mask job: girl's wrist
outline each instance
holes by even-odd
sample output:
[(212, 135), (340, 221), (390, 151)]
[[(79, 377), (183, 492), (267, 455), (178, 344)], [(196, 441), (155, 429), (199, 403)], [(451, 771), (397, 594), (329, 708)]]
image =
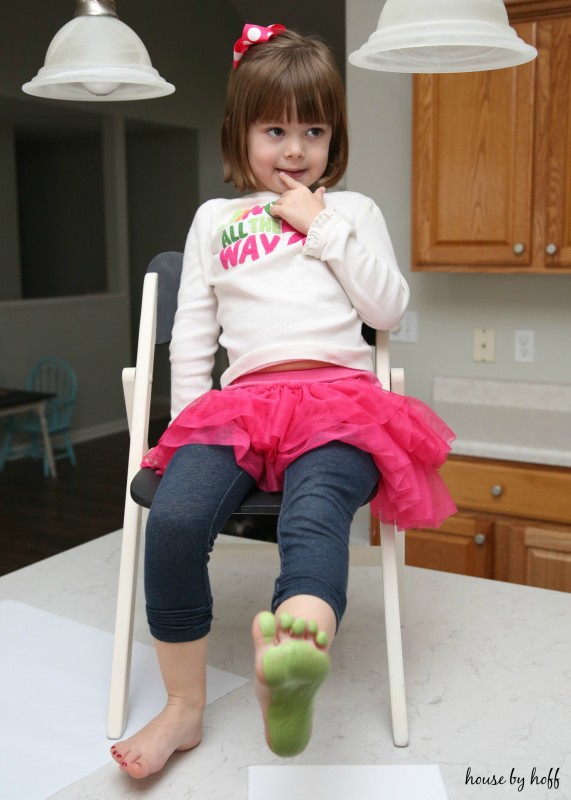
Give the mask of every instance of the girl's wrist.
[(327, 230), (331, 224), (335, 213), (333, 208), (329, 207), (324, 207), (314, 218), (306, 234), (306, 241), (304, 247), (304, 254), (319, 258), (324, 245)]

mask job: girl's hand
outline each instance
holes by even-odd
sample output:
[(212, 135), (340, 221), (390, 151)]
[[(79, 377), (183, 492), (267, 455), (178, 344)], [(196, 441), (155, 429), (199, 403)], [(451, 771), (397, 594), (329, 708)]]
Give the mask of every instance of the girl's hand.
[(280, 172), (279, 176), (281, 180), (288, 188), (270, 208), (270, 214), (275, 217), (282, 218), (294, 228), (303, 234), (306, 235), (314, 219), (325, 207), (323, 196), (326, 191), (325, 187), (320, 187), (314, 192), (284, 172)]

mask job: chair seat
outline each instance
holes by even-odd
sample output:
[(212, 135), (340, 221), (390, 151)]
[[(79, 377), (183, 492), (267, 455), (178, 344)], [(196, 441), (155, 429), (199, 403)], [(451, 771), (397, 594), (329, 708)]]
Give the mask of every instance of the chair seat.
[[(282, 497), (282, 492), (265, 492), (256, 488), (247, 497), (242, 505), (233, 513), (240, 515), (276, 515), (280, 512)], [(139, 505), (149, 509), (161, 481), (161, 476), (156, 474), (152, 469), (143, 468), (136, 474), (131, 483), (130, 490), (132, 499)]]

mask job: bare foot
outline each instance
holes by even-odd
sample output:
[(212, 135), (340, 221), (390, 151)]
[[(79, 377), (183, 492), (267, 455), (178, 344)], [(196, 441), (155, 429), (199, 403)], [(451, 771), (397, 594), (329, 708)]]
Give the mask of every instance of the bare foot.
[(269, 612), (260, 612), (254, 620), (252, 630), (256, 661), (256, 674), (255, 689), (264, 720), (266, 740), (271, 750), (278, 755), (290, 757), (302, 752), (308, 744), (311, 735), (313, 712), (313, 698), (329, 671), (330, 661), (327, 652), (327, 635), (322, 631), (318, 631), (316, 622), (293, 618), (290, 614), (281, 614), (279, 627), (274, 616)]
[(134, 778), (143, 778), (162, 769), (169, 757), (176, 751), (190, 750), (201, 742), (203, 709), (169, 700), (168, 704), (160, 714), (133, 736), (111, 747), (112, 756), (122, 769)]

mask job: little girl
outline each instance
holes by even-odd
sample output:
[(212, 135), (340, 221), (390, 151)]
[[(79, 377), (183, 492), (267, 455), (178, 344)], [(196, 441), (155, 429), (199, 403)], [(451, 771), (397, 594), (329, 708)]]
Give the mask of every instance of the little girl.
[[(225, 179), (249, 194), (241, 198), (212, 200), (199, 207), (188, 236), (171, 346), (172, 422), (143, 464), (165, 473), (150, 512), (146, 532), (145, 579), (147, 614), (168, 696), (166, 709), (138, 733), (111, 748), (115, 759), (133, 778), (159, 771), (173, 752), (200, 744), (205, 697), (207, 637), (213, 616), (207, 564), (218, 531), (255, 485), (269, 491), (284, 490), (278, 537), (281, 566), (270, 611), (263, 611), (253, 620), (256, 686), (270, 749), (287, 757), (303, 751), (310, 738), (313, 696), (329, 670), (329, 648), (345, 610), (351, 521), (357, 509), (371, 498), (374, 514), (403, 528), (438, 524), (456, 510), (437, 472), (447, 455), (452, 433), (425, 404), (384, 391), (372, 370), (371, 352), (361, 335), (362, 323), (387, 331), (399, 321), (407, 305), (410, 290), (399, 271), (381, 212), (373, 201), (355, 192), (326, 193), (344, 174), (349, 152), (343, 83), (329, 49), (316, 38), (302, 36), (279, 26), (246, 26), (235, 48), (222, 133)], [(219, 341), (230, 357), (220, 391), (212, 390), (211, 373)]]

